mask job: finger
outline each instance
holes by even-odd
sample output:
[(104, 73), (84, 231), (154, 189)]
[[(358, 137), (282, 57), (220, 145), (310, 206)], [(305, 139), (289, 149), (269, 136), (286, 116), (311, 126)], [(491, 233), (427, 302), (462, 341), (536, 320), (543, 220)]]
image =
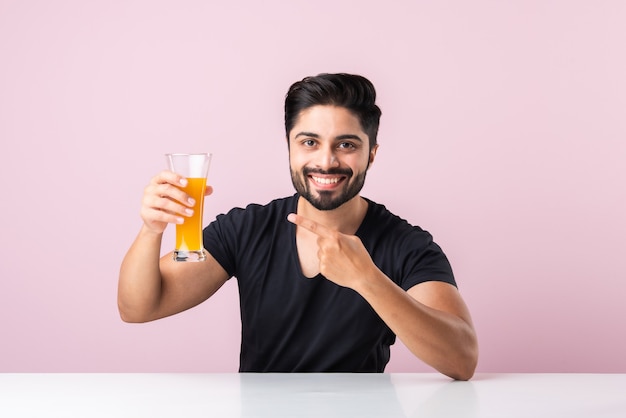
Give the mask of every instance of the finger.
[(287, 218), (287, 220), (310, 231), (323, 238), (329, 237), (333, 235), (333, 231), (330, 229), (311, 220), (300, 215), (294, 213), (290, 213)]
[(153, 177), (150, 183), (146, 188), (144, 192), (144, 196), (155, 196), (159, 198), (167, 198), (189, 207), (194, 207), (195, 201), (184, 190), (188, 183), (187, 179), (173, 172), (166, 170)]
[(144, 208), (141, 212), (141, 217), (147, 222), (151, 224), (156, 222), (161, 223), (181, 224), (184, 223), (185, 217), (172, 213), (161, 210), (154, 208)]
[(145, 192), (144, 195), (147, 202), (153, 202), (162, 199), (166, 199), (189, 207), (193, 207), (195, 203), (194, 199), (187, 194), (182, 188), (167, 183), (148, 187)]
[(161, 184), (169, 184), (173, 185), (177, 187), (186, 187), (187, 183), (187, 179), (179, 174), (173, 172), (168, 170), (165, 170), (160, 173), (154, 177), (152, 179), (151, 183), (156, 185)]
[[(171, 214), (186, 216), (188, 217), (193, 215), (192, 205), (185, 206), (170, 196), (159, 193), (151, 193), (144, 196), (142, 204), (144, 208), (156, 210)], [(183, 193), (179, 191), (178, 193)]]

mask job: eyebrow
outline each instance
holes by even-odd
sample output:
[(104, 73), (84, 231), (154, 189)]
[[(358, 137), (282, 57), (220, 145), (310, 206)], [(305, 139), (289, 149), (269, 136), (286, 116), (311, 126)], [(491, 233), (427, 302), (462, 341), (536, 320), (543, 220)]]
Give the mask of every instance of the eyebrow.
[[(363, 139), (356, 135), (352, 134), (344, 134), (338, 136), (333, 139), (336, 140), (342, 140), (351, 139), (356, 140), (363, 143)], [(294, 139), (299, 138), (297, 137), (303, 136), (315, 138), (320, 138), (320, 135), (315, 133), (309, 132), (299, 132), (299, 133), (295, 135)]]
[(295, 135), (294, 139), (299, 137), (301, 136), (305, 136), (310, 137), (319, 138), (319, 135), (311, 132), (299, 132), (299, 133)]

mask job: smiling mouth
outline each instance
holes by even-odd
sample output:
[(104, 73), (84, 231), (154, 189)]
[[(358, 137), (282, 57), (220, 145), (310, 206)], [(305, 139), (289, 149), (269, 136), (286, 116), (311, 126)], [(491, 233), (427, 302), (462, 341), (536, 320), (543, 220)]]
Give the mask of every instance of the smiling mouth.
[(343, 178), (344, 177), (336, 177), (328, 178), (324, 177), (310, 176), (316, 184), (317, 183), (323, 185), (330, 185), (339, 183)]
[(347, 176), (329, 176), (309, 175), (308, 177), (312, 187), (318, 190), (318, 192), (328, 191), (332, 191), (337, 190), (340, 186), (346, 180)]
[(313, 186), (321, 190), (331, 190), (336, 188), (352, 176), (352, 170), (348, 169), (335, 169), (326, 171), (304, 168), (303, 173), (310, 183)]

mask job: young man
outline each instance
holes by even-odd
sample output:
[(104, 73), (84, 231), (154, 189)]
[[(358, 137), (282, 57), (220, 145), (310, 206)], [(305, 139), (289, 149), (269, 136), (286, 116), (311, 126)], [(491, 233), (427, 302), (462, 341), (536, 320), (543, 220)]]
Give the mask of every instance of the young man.
[(181, 223), (190, 213), (188, 196), (179, 188), (186, 180), (168, 170), (156, 175), (145, 189), (141, 211), (144, 224), (122, 263), (119, 281), (118, 306), (124, 322), (145, 322), (181, 312), (209, 299), (231, 276), (238, 279), (242, 324), (240, 367), (241, 372), (383, 372), (389, 359), (390, 347), (397, 335), (416, 356), (453, 379), (465, 380), (473, 377), (478, 355), (477, 339), (467, 307), (460, 296), (447, 258), (428, 233), (390, 213), (385, 207), (359, 196), (368, 168), (375, 161), (380, 114), (373, 85), (361, 76), (344, 74), (323, 74), (292, 84), (285, 101), (285, 122), (292, 180), (297, 193), (262, 206), (256, 204), (221, 215), (203, 231), (208, 261), (196, 263), (176, 263), (169, 254), (159, 259), (162, 234), (168, 223)]

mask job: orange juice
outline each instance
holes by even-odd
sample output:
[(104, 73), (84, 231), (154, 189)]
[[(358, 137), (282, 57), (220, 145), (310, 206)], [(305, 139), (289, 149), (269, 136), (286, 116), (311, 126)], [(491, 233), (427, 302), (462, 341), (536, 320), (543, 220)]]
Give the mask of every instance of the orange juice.
[(202, 220), (204, 197), (206, 186), (206, 178), (187, 178), (188, 182), (187, 186), (183, 190), (196, 201), (193, 208), (194, 212), (193, 216), (189, 217), (184, 217), (184, 223), (176, 225), (176, 250), (184, 252), (194, 252), (198, 251), (202, 252), (203, 248), (202, 231)]

